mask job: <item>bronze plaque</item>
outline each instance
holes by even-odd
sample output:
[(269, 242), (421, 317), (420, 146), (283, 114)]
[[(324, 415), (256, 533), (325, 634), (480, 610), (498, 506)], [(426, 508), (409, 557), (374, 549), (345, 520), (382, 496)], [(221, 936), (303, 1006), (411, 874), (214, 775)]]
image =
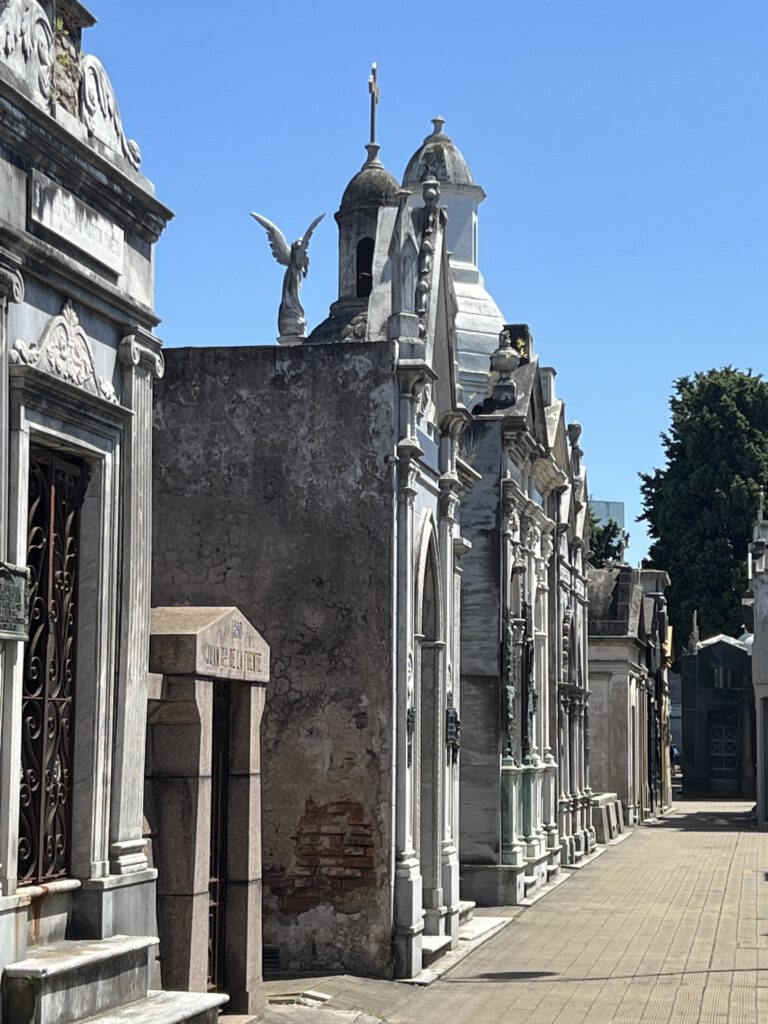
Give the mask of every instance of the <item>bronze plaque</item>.
[(28, 619), (29, 585), (29, 568), (17, 566), (0, 561), (0, 639), (27, 641), (29, 625)]

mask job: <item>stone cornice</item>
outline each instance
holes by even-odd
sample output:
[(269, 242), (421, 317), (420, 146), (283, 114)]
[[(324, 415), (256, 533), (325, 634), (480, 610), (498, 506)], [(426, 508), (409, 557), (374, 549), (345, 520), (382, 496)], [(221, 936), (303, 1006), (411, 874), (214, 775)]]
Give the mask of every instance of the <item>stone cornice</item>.
[(148, 241), (156, 242), (173, 213), (155, 198), (149, 181), (126, 164), (124, 169), (116, 162), (104, 156), (20, 92), (14, 74), (0, 64), (0, 140), (85, 202)]
[(26, 258), (25, 273), (29, 276), (36, 276), (42, 281), (88, 306), (97, 309), (109, 318), (115, 319), (115, 309), (120, 311), (124, 321), (140, 321), (146, 326), (155, 326), (160, 320), (151, 308), (135, 302), (116, 286), (108, 284), (98, 275), (51, 245), (25, 231), (21, 232), (0, 218), (0, 242), (15, 249)]

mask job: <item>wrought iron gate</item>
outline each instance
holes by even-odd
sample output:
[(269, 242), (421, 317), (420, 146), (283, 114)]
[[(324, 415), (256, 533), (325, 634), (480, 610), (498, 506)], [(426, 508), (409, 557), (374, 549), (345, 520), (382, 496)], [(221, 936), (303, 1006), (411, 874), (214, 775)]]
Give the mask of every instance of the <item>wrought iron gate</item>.
[(227, 682), (216, 682), (213, 686), (213, 728), (209, 896), (209, 929), (208, 986), (210, 990), (221, 991), (225, 988), (225, 940), (227, 823), (229, 756), (229, 688)]
[(76, 663), (77, 599), (79, 580), (80, 516), (86, 481), (85, 466), (47, 453), (33, 452), (30, 460), (27, 562), (31, 570), (29, 638), (25, 650), (22, 708), (22, 749), (18, 870), (19, 884), (39, 884), (68, 874), (71, 839), (71, 801)]

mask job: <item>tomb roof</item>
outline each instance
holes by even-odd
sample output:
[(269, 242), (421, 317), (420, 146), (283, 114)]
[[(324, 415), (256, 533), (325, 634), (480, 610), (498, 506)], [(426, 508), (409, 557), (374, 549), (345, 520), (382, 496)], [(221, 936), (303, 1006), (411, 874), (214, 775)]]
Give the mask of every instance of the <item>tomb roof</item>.
[(409, 188), (420, 184), (427, 177), (432, 175), (442, 183), (477, 188), (465, 159), (450, 137), (443, 131), (444, 119), (438, 116), (432, 120), (434, 128), (411, 158), (406, 168), (403, 180), (403, 186)]

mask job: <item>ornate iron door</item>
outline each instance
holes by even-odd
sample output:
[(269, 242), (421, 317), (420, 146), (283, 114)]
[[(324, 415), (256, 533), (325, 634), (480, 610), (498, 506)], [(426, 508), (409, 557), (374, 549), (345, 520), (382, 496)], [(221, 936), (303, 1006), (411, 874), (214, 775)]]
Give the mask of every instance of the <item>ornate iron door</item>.
[(76, 662), (77, 596), (79, 577), (80, 517), (86, 479), (84, 466), (47, 453), (33, 452), (30, 460), (28, 530), (28, 564), (31, 570), (29, 638), (25, 650), (22, 708), (22, 748), (18, 875), (19, 884), (40, 884), (69, 874), (71, 835), (71, 802)]

